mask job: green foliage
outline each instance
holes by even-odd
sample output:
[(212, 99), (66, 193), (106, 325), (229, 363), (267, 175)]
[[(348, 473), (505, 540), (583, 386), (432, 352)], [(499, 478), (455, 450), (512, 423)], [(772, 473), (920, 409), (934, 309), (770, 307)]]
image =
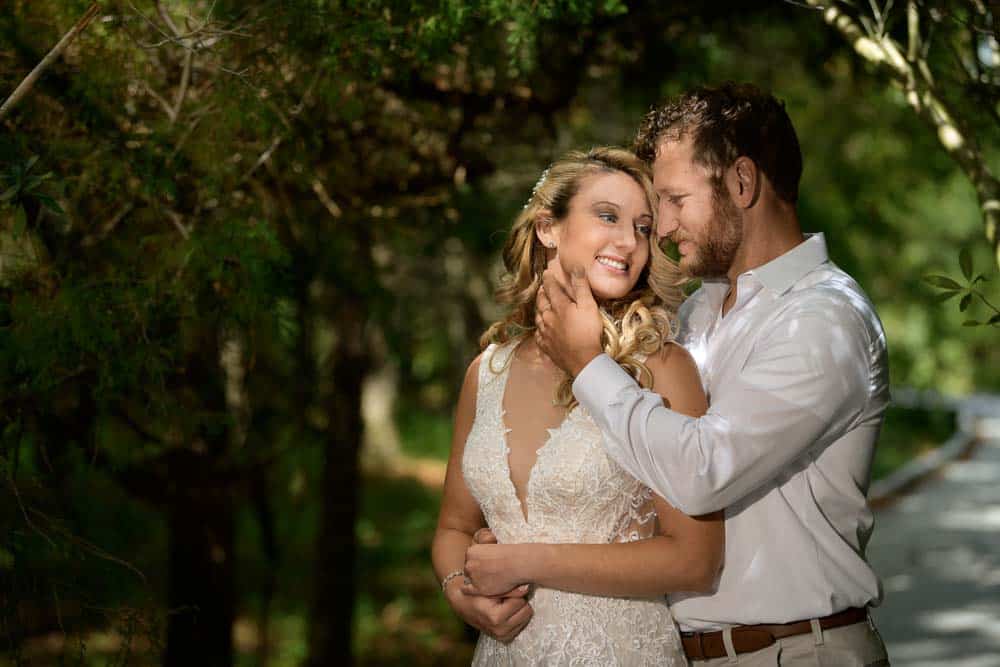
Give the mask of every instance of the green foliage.
[(916, 457), (942, 445), (955, 431), (956, 425), (955, 413), (947, 410), (928, 410), (905, 408), (893, 405), (887, 409), (872, 466), (872, 480), (881, 479)]
[[(253, 624), (268, 610), (285, 659), (305, 657), (312, 578), (325, 487), (320, 472), (326, 455), (352, 447), (331, 411), (362, 390), (345, 384), (343, 368), (393, 366), (399, 380), (397, 423), (405, 455), (444, 460), (450, 444), (451, 407), (479, 335), (499, 313), (492, 299), (504, 235), (544, 166), (568, 148), (629, 141), (640, 115), (661, 97), (697, 83), (743, 78), (773, 89), (784, 99), (801, 136), (806, 166), (799, 212), (807, 231), (825, 231), (833, 258), (862, 283), (886, 322), (893, 382), (956, 391), (996, 388), (998, 355), (991, 327), (962, 328), (947, 311), (928, 302), (926, 287), (913, 277), (937, 271), (981, 233), (974, 192), (896, 91), (886, 90), (809, 14), (779, 3), (627, 3), (620, 0), (248, 2), (162, 2), (179, 25), (208, 32), (182, 45), (150, 5), (115, 2), (7, 120), (0, 169), (0, 384), (0, 469), (15, 479), (25, 505), (65, 521), (57, 524), (116, 556), (127, 554), (151, 580), (147, 590), (120, 574), (72, 559), (83, 552), (51, 547), (29, 527), (8, 490), (1, 528), (17, 536), (20, 546), (0, 545), (0, 565), (42, 581), (81, 578), (80, 598), (108, 607), (134, 604), (152, 634), (164, 609), (164, 518), (171, 494), (227, 488), (235, 501), (240, 618)], [(415, 664), (469, 653), (459, 625), (438, 595), (426, 561), (438, 495), (409, 480), (374, 478), (366, 482), (357, 530), (361, 582), (355, 643), (365, 663), (389, 662), (401, 654)], [(18, 4), (0, 16), (0, 89), (11, 90), (88, 3), (47, 0)], [(878, 475), (940, 437), (947, 420), (891, 413), (876, 465)], [(966, 311), (995, 303), (994, 285), (972, 272), (985, 253), (975, 247), (959, 259), (965, 282), (943, 276), (936, 283)], [(262, 487), (276, 517), (272, 561), (259, 496), (250, 499), (249, 487)], [(171, 118), (189, 48), (194, 62), (184, 102)], [(81, 635), (109, 621), (70, 614)], [(238, 342), (239, 362), (226, 369), (220, 352)], [(81, 498), (93, 501), (75, 516)]]
[(183, 291), (193, 294), (193, 315), (212, 314), (222, 322), (231, 322), (240, 326), (252, 326), (256, 324), (277, 328), (288, 325), (274, 317), (277, 299), (284, 296), (287, 289), (290, 257), (286, 248), (280, 244), (272, 227), (263, 222), (230, 220), (199, 228), (192, 236), (190, 246), (186, 249), (184, 271), (191, 281), (181, 285)]
[(61, 290), (52, 298), (26, 294), (11, 303), (8, 312), (9, 320), (0, 350), (0, 367), (9, 399), (15, 400), (38, 396), (51, 396), (63, 384), (75, 378), (85, 377), (98, 403), (117, 393), (136, 393), (148, 386), (162, 386), (173, 352), (162, 340), (149, 345), (148, 332), (155, 329), (172, 316), (168, 309), (169, 302), (160, 302), (152, 309), (151, 286), (142, 283), (107, 281), (74, 285)]
[(361, 611), (356, 641), (362, 655), (367, 655), (373, 664), (387, 664), (407, 656), (443, 655), (445, 647), (460, 648), (462, 654), (468, 657), (469, 645), (454, 647), (456, 640), (461, 641), (461, 622), (456, 619), (442, 596), (429, 566), (430, 544), (436, 522), (440, 496), (436, 490), (431, 490), (412, 479), (381, 479), (366, 487), (359, 524), (361, 579), (366, 583), (358, 601)]
[[(417, 62), (429, 64), (445, 56), (455, 44), (467, 42), (471, 35), (500, 31), (505, 49), (506, 68), (512, 77), (533, 70), (538, 64), (537, 45), (540, 33), (548, 23), (557, 22), (584, 28), (597, 21), (627, 13), (628, 6), (620, 0), (490, 0), (472, 4), (458, 0), (403, 3), (391, 2), (356, 2), (346, 11), (320, 12), (317, 17), (325, 24), (321, 30), (332, 24), (338, 26), (337, 39), (329, 44), (328, 52), (337, 56), (340, 65), (345, 55), (360, 65), (359, 52), (366, 55), (369, 75), (378, 76), (377, 65), (384, 63), (398, 64), (396, 59), (414, 58)], [(342, 24), (344, 13), (353, 17)]]
[(12, 231), (15, 237), (23, 234), (27, 221), (26, 207), (33, 201), (38, 203), (57, 215), (63, 215), (64, 211), (55, 199), (42, 188), (43, 184), (53, 178), (53, 171), (37, 174), (30, 173), (39, 159), (39, 155), (33, 155), (23, 162), (16, 161), (8, 163), (6, 171), (0, 172), (0, 203), (15, 209), (14, 225)]
[(981, 290), (976, 287), (978, 283), (989, 281), (983, 274), (974, 274), (972, 254), (968, 248), (962, 248), (959, 253), (959, 266), (966, 284), (962, 284), (951, 278), (941, 275), (927, 275), (924, 279), (928, 284), (940, 290), (935, 300), (939, 302), (943, 302), (960, 295), (959, 311), (964, 313), (970, 306), (974, 298), (978, 299), (984, 306), (992, 311), (992, 315), (983, 321), (968, 319), (963, 322), (963, 326), (989, 326), (1000, 327), (1000, 309), (991, 303)]
[(403, 447), (403, 451), (410, 456), (434, 458), (440, 460), (446, 460), (450, 450), (452, 427), (450, 415), (418, 409), (408, 409), (401, 406), (398, 410), (397, 422)]

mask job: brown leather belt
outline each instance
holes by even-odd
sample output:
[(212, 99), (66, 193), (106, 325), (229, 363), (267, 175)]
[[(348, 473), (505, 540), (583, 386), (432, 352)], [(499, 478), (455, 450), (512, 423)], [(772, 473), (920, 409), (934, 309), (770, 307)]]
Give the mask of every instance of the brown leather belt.
[[(779, 639), (811, 632), (812, 628), (809, 620), (780, 624), (766, 624), (735, 626), (731, 629), (733, 646), (737, 654), (747, 653), (757, 651), (772, 645)], [(686, 656), (690, 659), (697, 660), (725, 657), (727, 654), (723, 639), (723, 630), (712, 632), (681, 632), (681, 639)], [(830, 629), (858, 623), (867, 619), (867, 608), (847, 608), (849, 609), (818, 619), (821, 629)]]

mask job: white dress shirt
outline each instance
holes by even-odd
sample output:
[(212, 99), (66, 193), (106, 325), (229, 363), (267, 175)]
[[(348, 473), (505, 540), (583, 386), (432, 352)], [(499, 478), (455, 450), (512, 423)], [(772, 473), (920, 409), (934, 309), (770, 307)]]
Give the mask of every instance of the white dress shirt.
[(855, 281), (829, 261), (823, 235), (815, 234), (785, 254), (738, 277), (734, 304), (724, 318), (720, 309), (729, 288), (729, 281), (706, 281), (681, 307), (682, 330), (679, 339), (697, 361), (710, 406), (705, 416), (693, 418), (668, 410), (659, 395), (643, 389), (609, 357), (602, 354), (585, 367), (574, 381), (573, 392), (602, 428), (606, 449), (620, 465), (686, 514), (698, 515), (725, 508), (725, 561), (716, 592), (709, 594), (677, 594), (669, 596), (676, 619), (684, 630), (714, 630), (735, 624), (782, 623), (820, 617), (881, 600), (880, 582), (863, 556), (874, 522), (866, 498), (874, 449), (889, 396), (887, 359), (883, 329), (872, 305)]

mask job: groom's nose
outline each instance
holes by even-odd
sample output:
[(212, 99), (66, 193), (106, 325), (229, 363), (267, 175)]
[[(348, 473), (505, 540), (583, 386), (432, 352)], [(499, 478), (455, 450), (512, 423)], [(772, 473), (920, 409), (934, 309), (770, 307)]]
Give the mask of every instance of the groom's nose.
[(657, 222), (656, 235), (657, 233), (658, 241), (668, 237), (676, 231), (678, 227), (678, 223), (675, 217), (669, 214), (661, 214)]

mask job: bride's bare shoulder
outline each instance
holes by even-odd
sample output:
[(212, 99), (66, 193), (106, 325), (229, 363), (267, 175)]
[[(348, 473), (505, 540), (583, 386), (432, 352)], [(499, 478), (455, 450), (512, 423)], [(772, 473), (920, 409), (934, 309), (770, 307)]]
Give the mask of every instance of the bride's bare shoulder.
[(653, 376), (653, 390), (662, 396), (666, 405), (675, 411), (694, 416), (699, 416), (707, 410), (707, 403), (697, 365), (688, 351), (680, 345), (672, 342), (664, 345), (658, 353), (647, 358), (646, 364)]
[(474, 401), (478, 385), (479, 369), (483, 359), (488, 350), (483, 350), (471, 361), (467, 368), (465, 373), (461, 390), (461, 394), (469, 394)]

